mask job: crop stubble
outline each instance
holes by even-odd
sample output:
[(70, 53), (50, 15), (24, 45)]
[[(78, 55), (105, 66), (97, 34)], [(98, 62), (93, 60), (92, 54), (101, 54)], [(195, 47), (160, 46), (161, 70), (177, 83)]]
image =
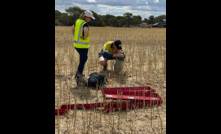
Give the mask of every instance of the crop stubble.
[[(164, 102), (159, 106), (152, 106), (144, 109), (142, 108), (124, 111), (109, 113), (105, 113), (100, 110), (71, 110), (68, 114), (60, 116), (55, 116), (55, 129), (56, 133), (77, 133), (75, 134), (84, 133), (146, 133), (166, 133), (166, 55), (166, 28), (124, 28), (102, 27), (90, 27), (91, 37), (90, 42), (90, 46), (88, 54), (88, 59), (85, 65), (84, 72), (85, 75), (95, 72), (101, 72), (102, 68), (98, 63), (98, 54), (105, 42), (112, 40), (120, 39), (126, 56), (122, 72), (118, 75), (113, 72), (114, 61), (109, 61), (108, 68), (107, 79), (113, 81), (113, 85), (107, 85), (107, 87), (123, 87), (146, 86), (151, 86), (160, 95)], [(75, 89), (76, 84), (74, 77), (79, 61), (79, 56), (73, 46), (73, 37), (71, 31), (71, 27), (57, 26), (55, 28), (55, 108), (59, 108), (63, 104), (104, 102), (101, 90), (93, 90), (89, 88), (85, 88)]]

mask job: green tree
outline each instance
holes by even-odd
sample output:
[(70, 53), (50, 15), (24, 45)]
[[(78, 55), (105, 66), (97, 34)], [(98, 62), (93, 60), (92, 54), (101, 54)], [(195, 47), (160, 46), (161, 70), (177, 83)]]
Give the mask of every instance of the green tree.
[(149, 16), (149, 23), (147, 24), (154, 24), (155, 23), (155, 19), (153, 15)]
[(155, 21), (158, 22), (163, 22), (164, 19), (166, 19), (166, 15), (159, 15), (161, 16), (155, 17)]
[(59, 23), (59, 19), (55, 19), (55, 25), (57, 26)]
[(136, 26), (142, 23), (142, 17), (138, 15), (139, 16), (133, 16), (132, 21), (132, 25), (136, 25)]
[(124, 16), (117, 16), (116, 18), (118, 21), (118, 27), (121, 27), (126, 26), (126, 20)]
[(131, 13), (124, 13), (123, 15), (125, 18), (126, 22), (126, 26), (129, 27), (130, 27), (132, 20), (133, 14)]
[[(142, 17), (138, 15), (137, 16), (132, 14), (133, 13), (124, 13), (123, 16), (115, 16), (108, 14), (104, 15), (100, 15), (93, 11), (92, 10), (93, 15), (95, 18), (95, 20), (93, 20), (90, 22), (90, 26), (109, 26), (118, 27), (122, 27), (126, 26), (129, 27), (132, 25), (137, 25), (142, 23)], [(80, 14), (86, 11), (78, 7), (70, 7), (64, 11), (66, 11), (66, 13), (62, 13), (58, 10), (55, 10), (55, 25), (73, 25), (75, 21), (79, 18)], [(144, 18), (143, 22), (145, 22), (148, 24), (153, 24), (157, 22), (162, 22), (166, 19), (166, 15), (161, 15), (155, 18), (154, 17), (152, 14), (148, 19), (146, 18)]]
[(77, 7), (69, 7), (69, 8), (65, 10), (70, 16), (75, 16), (79, 17), (81, 13), (82, 13), (86, 10), (82, 10), (81, 8)]
[(59, 25), (59, 23), (61, 20), (61, 12), (59, 10), (55, 10), (55, 25)]
[(113, 26), (114, 25), (113, 22), (114, 24), (113, 18), (114, 20), (115, 16), (108, 14), (107, 14), (103, 16), (103, 19), (105, 26)]
[(92, 11), (90, 12), (92, 12), (94, 17), (95, 17), (95, 20), (92, 19), (90, 23), (91, 26), (104, 26), (103, 19), (100, 14), (99, 16), (96, 12)]
[(95, 21), (97, 22), (97, 26), (105, 26), (104, 19), (102, 15), (97, 15), (97, 18), (95, 18), (96, 20)]
[(118, 27), (118, 21), (116, 17), (111, 18), (113, 19), (109, 19), (109, 22), (110, 26), (117, 27)]
[(72, 24), (79, 18), (80, 14), (84, 12), (85, 10), (82, 9), (78, 7), (69, 7), (69, 8), (65, 10), (70, 17), (69, 20), (70, 21), (72, 21), (68, 23), (71, 24)]
[(69, 17), (67, 13), (61, 13), (60, 22), (62, 25), (68, 25), (69, 24), (69, 20), (68, 22), (69, 18)]
[(149, 20), (146, 18), (144, 18), (143, 22), (149, 24)]
[(55, 10), (55, 19), (60, 19), (61, 15), (61, 12), (59, 10)]

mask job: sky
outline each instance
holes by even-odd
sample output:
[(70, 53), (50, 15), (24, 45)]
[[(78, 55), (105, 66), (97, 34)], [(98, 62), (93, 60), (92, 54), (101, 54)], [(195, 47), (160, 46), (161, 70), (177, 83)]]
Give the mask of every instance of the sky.
[(116, 16), (123, 16), (123, 14), (128, 12), (133, 14), (134, 15), (139, 15), (143, 18), (142, 19), (146, 18), (148, 19), (152, 14), (155, 18), (156, 17), (160, 15), (166, 15), (166, 0), (55, 0), (55, 10), (60, 10), (58, 11), (63, 12), (70, 7), (78, 7), (85, 10), (90, 10), (95, 12), (100, 15), (104, 15), (108, 14)]

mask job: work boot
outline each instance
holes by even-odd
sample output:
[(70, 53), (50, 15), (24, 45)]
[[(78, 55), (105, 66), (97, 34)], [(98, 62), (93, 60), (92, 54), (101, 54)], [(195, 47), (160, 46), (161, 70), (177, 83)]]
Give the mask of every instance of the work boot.
[(80, 72), (76, 72), (75, 77), (75, 79), (78, 79), (81, 74)]
[(79, 73), (81, 72), (76, 72), (75, 78), (77, 83), (77, 86), (81, 81), (82, 83), (82, 80), (84, 76), (84, 74)]

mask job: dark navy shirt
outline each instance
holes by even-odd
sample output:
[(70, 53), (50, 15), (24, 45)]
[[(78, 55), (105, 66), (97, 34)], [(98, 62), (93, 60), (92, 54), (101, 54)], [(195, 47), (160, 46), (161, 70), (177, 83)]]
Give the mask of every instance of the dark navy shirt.
[[(83, 26), (83, 28), (86, 27), (88, 27), (89, 30), (88, 24), (86, 22)], [(83, 30), (83, 37), (84, 35), (84, 28)], [(76, 25), (76, 21), (75, 24), (73, 25)]]
[[(89, 30), (88, 24), (86, 22), (83, 26), (83, 28), (86, 27), (88, 27)], [(83, 30), (83, 37), (84, 35), (84, 28)]]

